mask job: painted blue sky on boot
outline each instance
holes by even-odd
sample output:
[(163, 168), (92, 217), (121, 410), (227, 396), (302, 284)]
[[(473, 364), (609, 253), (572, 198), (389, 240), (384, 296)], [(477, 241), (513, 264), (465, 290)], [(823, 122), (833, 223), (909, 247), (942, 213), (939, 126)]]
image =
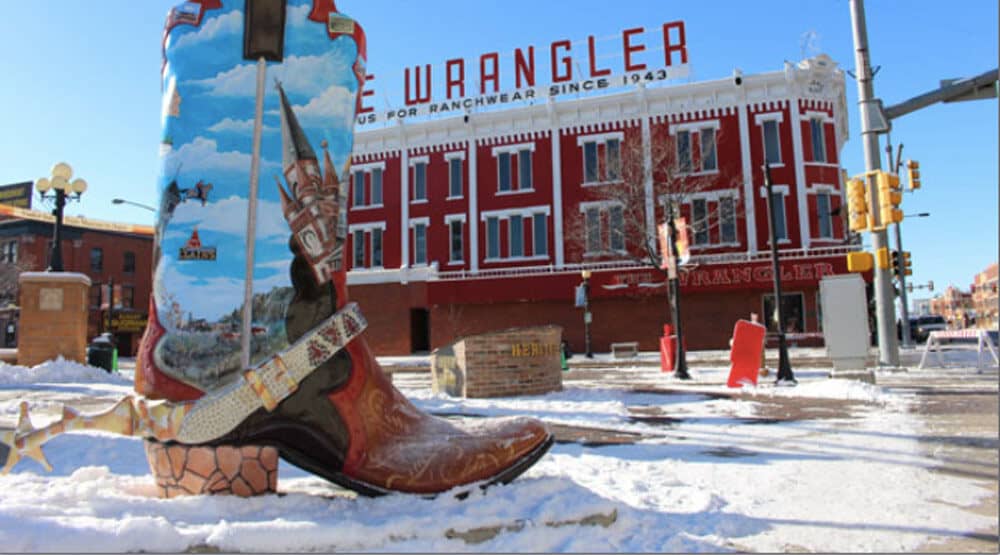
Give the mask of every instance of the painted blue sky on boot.
[[(243, 2), (230, 2), (221, 9), (207, 11), (200, 27), (179, 24), (171, 31), (166, 44), (167, 63), (163, 76), (163, 163), (158, 185), (161, 192), (175, 179), (180, 190), (195, 186), (199, 181), (213, 185), (206, 205), (193, 198), (177, 205), (160, 239), (163, 253), (154, 279), (158, 310), (169, 310), (176, 301), (185, 315), (213, 322), (241, 306), (244, 286), (247, 216), (256, 80), (256, 62), (243, 59)], [(291, 0), (286, 13), (284, 61), (267, 63), (255, 247), (254, 292), (266, 292), (277, 286), (289, 286), (288, 268), (292, 257), (288, 247), (290, 230), (282, 215), (275, 177), (282, 179), (280, 118), (275, 80), (280, 81), (315, 152), (322, 157), (321, 143), (324, 139), (341, 178), (352, 146), (353, 114), (357, 81), (351, 69), (358, 51), (350, 36), (330, 40), (324, 24), (307, 20), (312, 1)], [(216, 261), (177, 260), (177, 255), (197, 227), (202, 246), (217, 248)]]

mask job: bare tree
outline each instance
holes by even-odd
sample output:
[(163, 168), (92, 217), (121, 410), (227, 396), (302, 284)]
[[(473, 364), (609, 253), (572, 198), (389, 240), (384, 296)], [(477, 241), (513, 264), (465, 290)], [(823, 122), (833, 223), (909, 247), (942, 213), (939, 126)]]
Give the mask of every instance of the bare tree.
[[(702, 215), (690, 211), (687, 225), (692, 239), (705, 238), (727, 226), (736, 234), (738, 219), (743, 212), (739, 198), (739, 160), (721, 160), (718, 155), (722, 133), (706, 129), (698, 133), (699, 143), (694, 142), (694, 132), (680, 131), (670, 137), (662, 127), (652, 131), (649, 143), (645, 144), (637, 133), (626, 131), (624, 141), (608, 141), (601, 147), (585, 148), (585, 182), (599, 185), (585, 187), (587, 197), (579, 212), (570, 214), (567, 220), (567, 235), (570, 239), (571, 255), (583, 260), (600, 261), (627, 259), (660, 272), (668, 282), (672, 324), (678, 337), (676, 371), (679, 378), (688, 379), (684, 354), (680, 310), (680, 289), (676, 278), (671, 279), (663, 264), (656, 227), (657, 223), (666, 222), (675, 237), (674, 219), (684, 214), (683, 205), (692, 204), (703, 192), (731, 190), (733, 195), (719, 197), (732, 199), (717, 203), (715, 211), (710, 211), (706, 199)], [(676, 256), (675, 247), (670, 245), (671, 252)]]
[(0, 262), (0, 307), (18, 303), (19, 283), (19, 277), (22, 272), (31, 271), (35, 266), (35, 260), (32, 255), (28, 254), (19, 257), (15, 262), (5, 261)]

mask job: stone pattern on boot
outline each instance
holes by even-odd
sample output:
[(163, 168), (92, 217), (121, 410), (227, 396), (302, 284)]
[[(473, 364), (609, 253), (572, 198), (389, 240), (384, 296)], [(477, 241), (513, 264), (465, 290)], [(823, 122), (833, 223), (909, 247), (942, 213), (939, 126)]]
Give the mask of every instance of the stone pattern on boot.
[(278, 451), (271, 447), (249, 446), (236, 447), (230, 446), (191, 446), (180, 444), (167, 444), (146, 440), (145, 445), (146, 454), (161, 497), (168, 498), (186, 495), (213, 494), (230, 494), (247, 497), (277, 492)]

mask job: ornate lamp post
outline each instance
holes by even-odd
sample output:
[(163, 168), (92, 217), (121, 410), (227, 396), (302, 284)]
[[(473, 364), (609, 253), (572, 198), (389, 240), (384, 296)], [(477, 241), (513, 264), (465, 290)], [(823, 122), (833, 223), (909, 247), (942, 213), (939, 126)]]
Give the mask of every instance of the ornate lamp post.
[(581, 270), (583, 292), (584, 308), (585, 340), (585, 356), (588, 358), (593, 358), (591, 343), (591, 336), (590, 325), (592, 318), (589, 308), (589, 279), (591, 276), (591, 270)]
[[(63, 220), (63, 211), (68, 198), (79, 201), (81, 194), (87, 190), (87, 184), (85, 180), (79, 178), (71, 181), (73, 173), (71, 166), (63, 161), (52, 166), (51, 178), (42, 177), (36, 181), (35, 186), (42, 199), (55, 199), (55, 208), (52, 212), (56, 219), (54, 227), (53, 245), (49, 270), (59, 272), (64, 271), (61, 248)], [(72, 192), (73, 197), (66, 197)]]

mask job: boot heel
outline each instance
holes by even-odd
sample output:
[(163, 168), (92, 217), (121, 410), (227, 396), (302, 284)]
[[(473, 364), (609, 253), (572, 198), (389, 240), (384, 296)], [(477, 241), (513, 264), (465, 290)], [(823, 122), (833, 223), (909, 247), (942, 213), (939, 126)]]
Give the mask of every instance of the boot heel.
[(278, 451), (272, 447), (248, 446), (206, 446), (162, 443), (146, 439), (144, 443), (148, 461), (156, 481), (161, 499), (187, 495), (233, 495), (245, 497), (275, 493), (278, 473)]

